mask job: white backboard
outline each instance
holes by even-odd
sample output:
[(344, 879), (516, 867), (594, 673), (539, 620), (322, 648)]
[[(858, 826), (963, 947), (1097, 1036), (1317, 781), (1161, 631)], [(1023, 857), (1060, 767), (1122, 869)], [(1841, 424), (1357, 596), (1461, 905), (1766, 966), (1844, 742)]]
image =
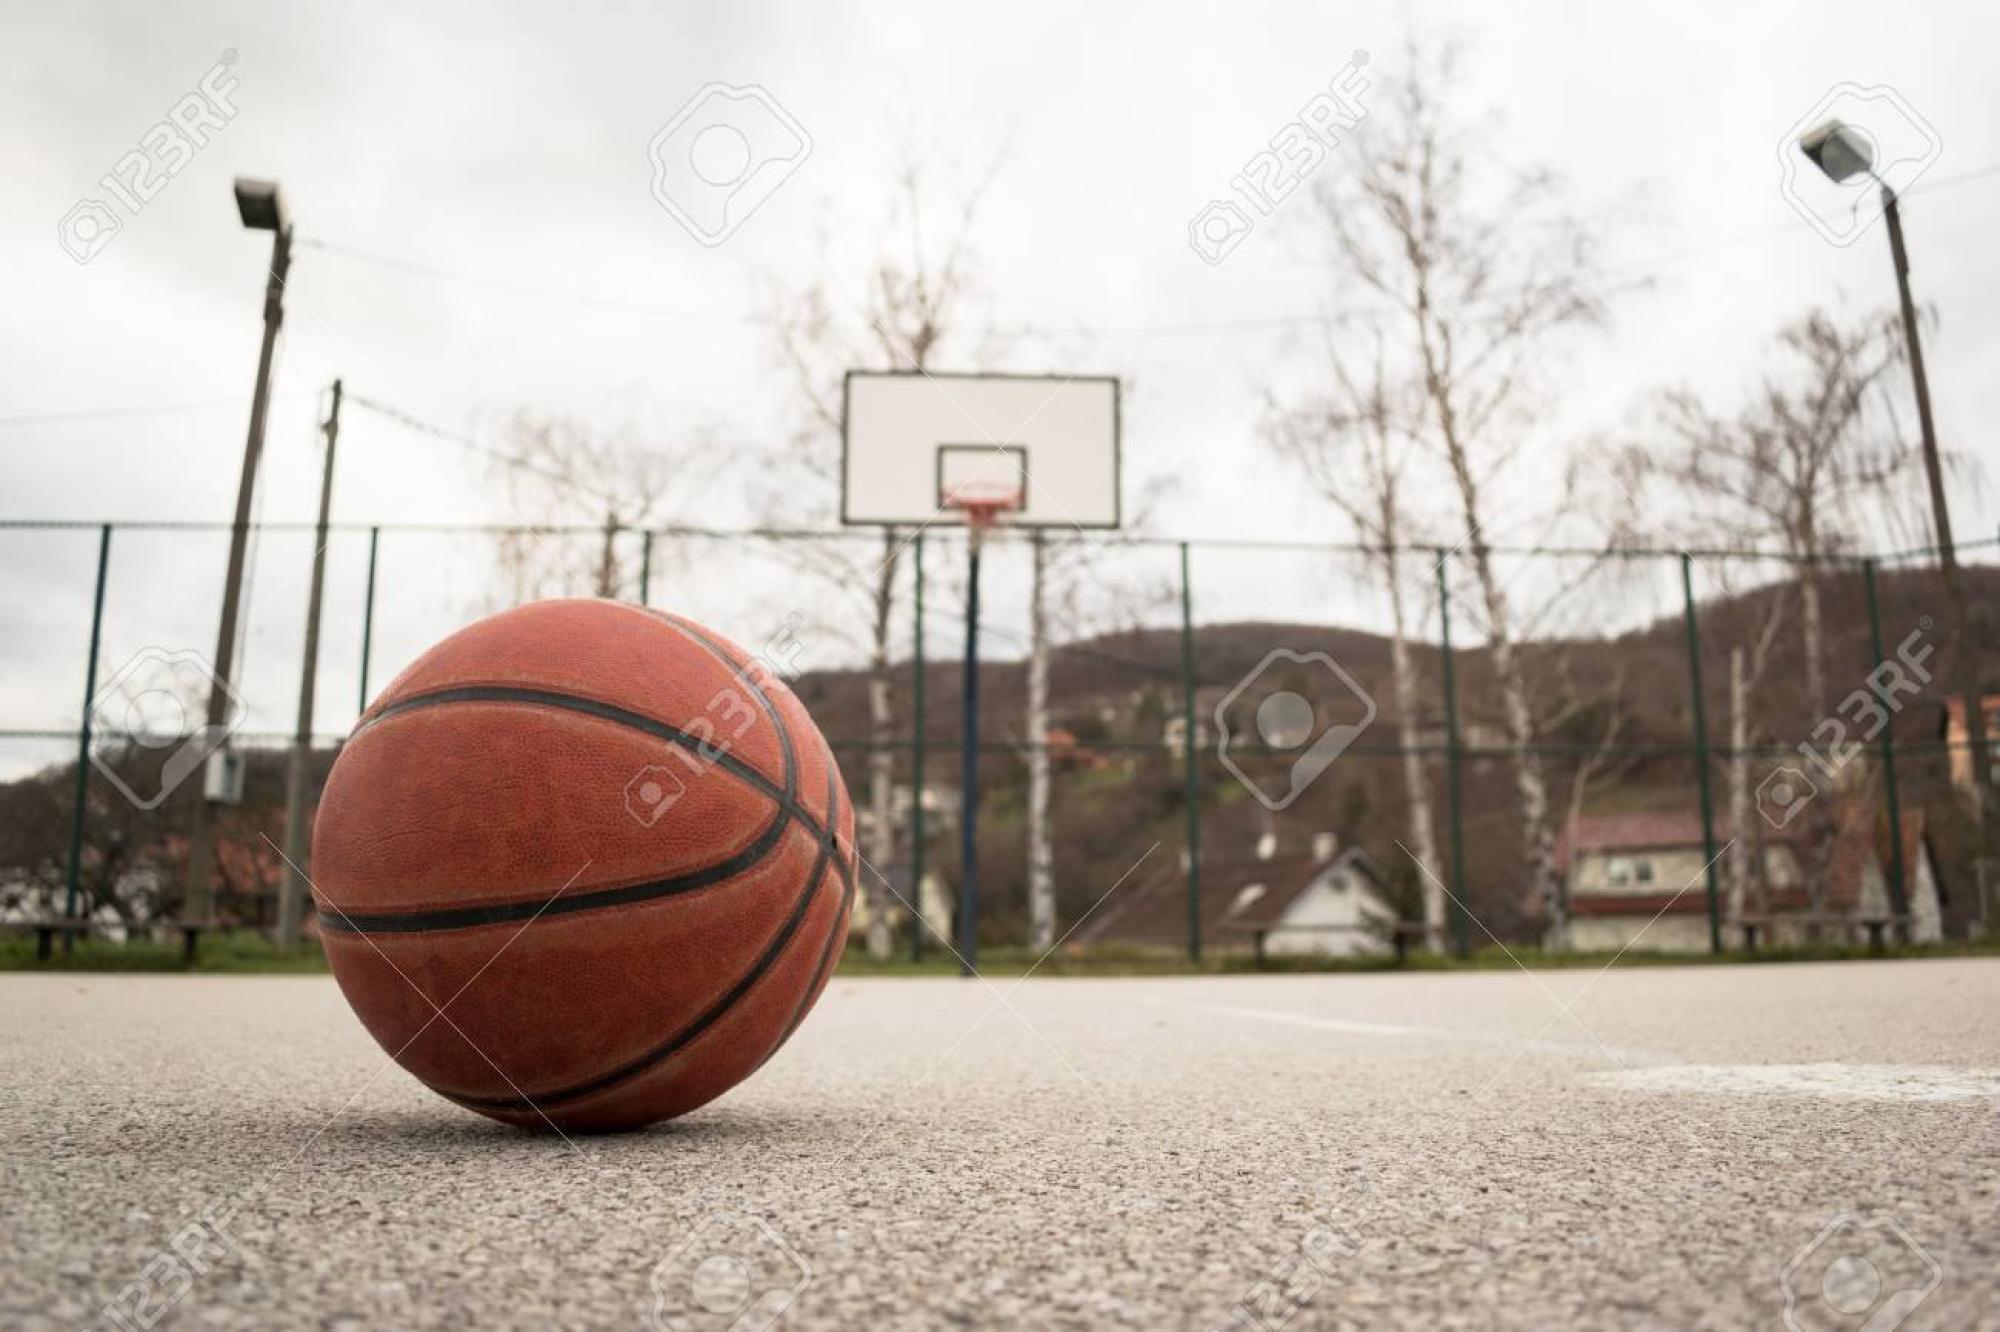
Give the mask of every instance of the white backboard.
[(964, 513), (945, 505), (951, 489), (969, 482), (985, 487), (1018, 479), (1024, 503), (1003, 520), (1014, 526), (1111, 528), (1119, 526), (1119, 383), (1114, 377), (848, 372), (843, 405), (842, 521), (859, 525), (963, 525)]

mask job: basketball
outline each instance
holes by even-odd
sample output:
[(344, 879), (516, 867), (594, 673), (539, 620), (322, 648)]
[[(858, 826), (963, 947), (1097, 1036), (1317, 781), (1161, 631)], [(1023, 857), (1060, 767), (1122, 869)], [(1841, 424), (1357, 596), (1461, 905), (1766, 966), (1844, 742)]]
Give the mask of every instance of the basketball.
[(766, 662), (700, 625), (668, 614), (604, 600), (553, 600), (508, 610), (458, 631), (418, 658), (365, 711), (331, 770), (312, 835), (318, 930), (339, 985), (364, 1026), (396, 1062), (440, 1095), (482, 1115), (530, 1128), (616, 1131), (687, 1113), (725, 1092), (768, 1060), (805, 1018), (839, 958), (856, 884), (852, 810), (830, 748), (804, 707)]

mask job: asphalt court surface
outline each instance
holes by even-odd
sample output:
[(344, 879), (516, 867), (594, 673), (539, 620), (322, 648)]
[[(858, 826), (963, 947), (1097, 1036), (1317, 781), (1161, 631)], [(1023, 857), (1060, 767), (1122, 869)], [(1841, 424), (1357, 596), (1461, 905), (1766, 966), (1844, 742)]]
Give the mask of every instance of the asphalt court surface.
[(751, 1081), (689, 1118), (638, 1134), (565, 1140), (488, 1123), (433, 1096), (385, 1060), (325, 977), (3, 975), (0, 1326), (98, 1326), (155, 1327), (1607, 1327), (2000, 1327), (2000, 960), (1571, 971), (1135, 979), (837, 980), (793, 1042)]

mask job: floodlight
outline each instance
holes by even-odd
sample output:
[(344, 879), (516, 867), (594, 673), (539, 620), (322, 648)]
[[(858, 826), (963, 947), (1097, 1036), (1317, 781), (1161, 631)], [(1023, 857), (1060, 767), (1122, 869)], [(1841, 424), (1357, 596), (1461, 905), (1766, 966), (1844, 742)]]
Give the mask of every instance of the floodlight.
[(1832, 180), (1838, 184), (1856, 175), (1871, 172), (1874, 156), (1872, 144), (1864, 133), (1837, 120), (1830, 120), (1805, 133), (1799, 141), (1800, 150)]
[(276, 182), (237, 176), (234, 182), (234, 192), (242, 223), (246, 228), (281, 232), (288, 227), (288, 217), (281, 192)]

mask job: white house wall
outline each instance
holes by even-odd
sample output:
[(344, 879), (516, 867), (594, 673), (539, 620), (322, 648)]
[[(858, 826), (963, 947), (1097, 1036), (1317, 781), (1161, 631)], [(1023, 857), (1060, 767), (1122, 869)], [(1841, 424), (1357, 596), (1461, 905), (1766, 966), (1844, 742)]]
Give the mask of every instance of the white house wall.
[[(1309, 955), (1344, 957), (1382, 955), (1390, 950), (1388, 942), (1363, 928), (1372, 922), (1393, 923), (1394, 911), (1368, 888), (1357, 875), (1323, 875), (1294, 899), (1266, 936), (1266, 952), (1272, 955), (1294, 956)], [(1287, 927), (1313, 926), (1287, 931)]]

